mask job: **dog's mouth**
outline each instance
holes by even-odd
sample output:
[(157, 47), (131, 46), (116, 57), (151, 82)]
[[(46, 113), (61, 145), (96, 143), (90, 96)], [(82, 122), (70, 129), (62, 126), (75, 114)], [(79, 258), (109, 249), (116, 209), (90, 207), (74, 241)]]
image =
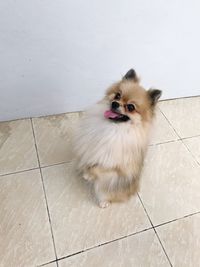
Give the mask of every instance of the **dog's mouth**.
[(131, 119), (126, 115), (119, 113), (118, 113), (115, 111), (111, 110), (107, 110), (106, 112), (105, 110), (104, 117), (107, 119), (109, 119), (116, 122), (125, 122)]

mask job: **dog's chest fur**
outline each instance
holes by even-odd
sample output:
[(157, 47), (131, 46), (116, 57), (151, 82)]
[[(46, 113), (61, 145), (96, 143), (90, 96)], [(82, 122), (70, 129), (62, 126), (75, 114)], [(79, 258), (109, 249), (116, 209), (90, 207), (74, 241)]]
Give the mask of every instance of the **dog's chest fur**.
[(98, 111), (91, 113), (87, 114), (85, 118), (83, 118), (81, 122), (80, 127), (76, 136), (75, 145), (75, 152), (78, 156), (78, 163), (80, 169), (86, 166), (90, 167), (91, 166), (99, 165), (105, 168), (110, 169), (115, 168), (119, 168), (126, 172), (134, 172), (134, 169), (138, 168), (138, 164), (142, 164), (141, 163), (143, 159), (143, 155), (146, 149), (147, 144), (148, 126), (144, 126), (140, 124), (136, 125), (131, 124), (126, 122), (118, 123), (112, 122), (104, 118), (99, 109)]

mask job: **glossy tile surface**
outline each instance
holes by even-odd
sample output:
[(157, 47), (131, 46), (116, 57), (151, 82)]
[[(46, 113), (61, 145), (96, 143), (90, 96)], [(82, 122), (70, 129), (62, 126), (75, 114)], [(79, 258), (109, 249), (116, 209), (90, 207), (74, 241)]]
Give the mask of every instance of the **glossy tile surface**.
[(200, 259), (199, 255), (200, 247), (200, 214), (198, 214), (193, 216), (185, 218), (163, 226), (157, 228), (157, 231), (170, 258), (172, 263), (173, 267), (196, 267), (200, 266)]
[(17, 174), (13, 174), (0, 177), (0, 240), (1, 238), (0, 247), (0, 266), (24, 267), (31, 266), (35, 266), (51, 260), (55, 259), (51, 235), (44, 197), (39, 170), (34, 170)]
[(163, 143), (171, 141), (178, 140), (179, 138), (176, 134), (174, 130), (168, 122), (166, 118), (164, 116), (160, 111), (161, 110), (157, 109), (156, 113), (152, 130), (150, 144), (154, 144)]
[[(80, 112), (32, 119), (34, 129), (33, 133), (30, 119), (0, 123), (0, 267), (27, 267), (38, 266), (57, 267), (57, 262), (48, 263), (56, 259), (54, 245), (57, 254), (59, 267), (96, 267), (100, 266), (123, 267), (131, 266), (138, 267), (145, 267), (170, 266), (170, 261), (174, 267), (200, 267), (199, 253), (200, 247), (200, 215), (195, 213), (200, 212), (200, 134), (199, 97), (166, 101), (159, 103), (153, 134), (143, 169), (141, 187), (139, 195), (132, 198), (129, 202), (113, 204), (106, 209), (100, 209), (96, 204), (91, 186), (75, 174), (73, 167), (71, 147), (71, 141), (75, 127), (80, 118)], [(149, 222), (148, 215), (156, 228), (169, 259), (169, 261)], [(42, 183), (35, 145), (35, 140), (39, 156), (44, 183), (44, 189)], [(182, 139), (177, 135), (173, 128), (178, 132)]]
[(70, 143), (74, 128), (79, 118), (79, 113), (68, 113), (70, 114), (65, 114), (54, 116), (50, 116), (38, 118), (34, 118), (33, 121), (34, 129), (37, 142), (39, 157), (41, 166), (46, 166), (59, 163), (71, 161), (72, 157), (71, 145)]
[(0, 175), (29, 169), (33, 168), (38, 167), (38, 163), (37, 158), (34, 141), (31, 124), (31, 121), (28, 119), (24, 120), (20, 120), (8, 122), (0, 122)]
[(150, 217), (154, 224), (155, 225), (175, 219), (195, 212), (200, 211), (200, 167), (193, 158), (180, 140), (176, 142), (163, 144), (154, 147), (150, 147), (147, 155), (142, 176), (142, 181), (140, 195)]
[(153, 230), (150, 230), (125, 239), (120, 240), (94, 249), (72, 257), (66, 259), (59, 262), (59, 267), (100, 267), (104, 266), (109, 267), (126, 267), (130, 266), (139, 267), (168, 267), (170, 266), (161, 248), (157, 238)]
[(159, 106), (162, 111), (166, 116), (181, 138), (189, 137), (193, 136), (200, 135), (200, 118), (199, 114), (200, 110), (200, 97), (195, 97), (191, 98), (184, 98), (168, 101), (166, 101), (160, 102)]
[(196, 137), (190, 138), (189, 139), (185, 139), (183, 140), (184, 144), (188, 147), (189, 150), (195, 158), (200, 165), (200, 136)]
[(137, 197), (133, 197), (130, 201), (122, 204), (114, 204), (106, 209), (102, 209), (98, 207), (92, 195), (89, 185), (82, 179), (75, 177), (73, 169), (73, 164), (63, 164), (65, 165), (54, 166), (42, 169), (50, 212), (52, 225), (54, 234), (58, 257), (66, 256), (80, 251), (112, 240), (151, 227), (147, 217), (140, 202)]

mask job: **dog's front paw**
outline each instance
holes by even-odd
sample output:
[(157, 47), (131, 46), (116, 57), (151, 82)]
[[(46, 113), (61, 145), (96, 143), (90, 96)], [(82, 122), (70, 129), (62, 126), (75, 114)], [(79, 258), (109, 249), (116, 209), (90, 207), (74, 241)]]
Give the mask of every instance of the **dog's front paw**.
[(87, 181), (92, 181), (93, 180), (93, 176), (86, 172), (83, 173), (83, 178)]
[(107, 208), (110, 204), (110, 202), (108, 201), (100, 201), (99, 203), (99, 207), (102, 208)]

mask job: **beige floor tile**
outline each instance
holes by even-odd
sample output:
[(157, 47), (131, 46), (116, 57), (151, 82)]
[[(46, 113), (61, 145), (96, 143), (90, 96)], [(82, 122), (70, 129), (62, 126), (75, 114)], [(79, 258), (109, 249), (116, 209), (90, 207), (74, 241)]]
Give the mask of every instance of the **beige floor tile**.
[(200, 249), (200, 214), (192, 216), (162, 226), (157, 228), (157, 231), (161, 239), (164, 246), (173, 266), (174, 267), (200, 267), (200, 255), (199, 257)]
[(182, 138), (187, 137), (195, 136), (200, 134), (200, 117), (199, 113), (200, 109), (200, 97), (194, 97), (192, 98), (184, 98), (175, 100), (167, 101), (160, 102), (159, 106), (169, 120), (170, 122), (177, 132)]
[(91, 250), (75, 256), (66, 259), (59, 262), (59, 267), (100, 267), (104, 266), (109, 267), (162, 267), (168, 267), (170, 266), (166, 257), (163, 251), (153, 230), (149, 230), (128, 238), (113, 242), (100, 247), (95, 248)]
[(200, 165), (200, 136), (191, 138), (187, 139), (184, 139), (183, 141), (188, 148), (191, 152), (195, 158), (198, 162)]
[(0, 125), (0, 175), (33, 168), (38, 167), (38, 163), (37, 158), (34, 142), (33, 134), (32, 131), (31, 122), (28, 118), (27, 120), (20, 120), (8, 122), (1, 122)]
[(38, 265), (55, 259), (49, 223), (47, 215), (45, 203), (39, 170), (34, 170), (0, 177), (0, 240), (0, 266), (5, 267), (3, 266), (29, 267)]
[(154, 126), (152, 132), (152, 137), (150, 143), (151, 144), (155, 144), (162, 143), (179, 139), (172, 127), (161, 112), (158, 110), (157, 109), (156, 116), (154, 122)]
[(145, 164), (142, 176), (140, 195), (149, 215), (155, 225), (187, 215), (200, 210), (200, 167), (193, 158), (181, 141), (170, 143), (168, 143), (149, 148), (148, 154), (146, 158)]
[(146, 229), (150, 227), (150, 224), (143, 209), (140, 202), (137, 197), (133, 197), (130, 201), (123, 204), (114, 204), (106, 209), (100, 209), (95, 202), (88, 184), (82, 179), (75, 177), (73, 170), (73, 164), (63, 164), (42, 169), (43, 173), (51, 217), (52, 225), (54, 234), (58, 257), (69, 255), (74, 253), (120, 237)]
[(70, 144), (70, 139), (72, 135), (74, 126), (75, 126), (79, 118), (79, 113), (71, 113), (67, 114), (37, 118), (33, 119), (34, 129), (36, 137), (37, 144), (40, 162), (42, 166), (47, 166), (53, 164), (65, 162), (72, 160), (72, 156)]

